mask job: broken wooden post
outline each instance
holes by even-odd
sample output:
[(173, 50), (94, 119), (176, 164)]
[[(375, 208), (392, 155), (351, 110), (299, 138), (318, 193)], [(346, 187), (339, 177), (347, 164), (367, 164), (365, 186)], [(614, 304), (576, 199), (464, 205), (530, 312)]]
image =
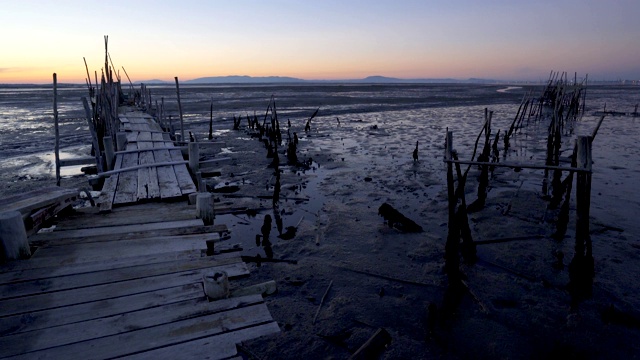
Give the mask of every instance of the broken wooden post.
[(190, 142), (188, 145), (188, 150), (189, 170), (190, 168), (192, 174), (195, 175), (199, 170), (199, 150), (198, 143), (196, 142)]
[(577, 138), (576, 167), (585, 170), (577, 172), (576, 189), (576, 233), (575, 254), (569, 267), (570, 283), (570, 288), (574, 303), (579, 300), (590, 295), (594, 273), (594, 261), (592, 253), (592, 247), (589, 230), (590, 199), (591, 185), (591, 171), (592, 165), (591, 142), (591, 136), (581, 136)]
[(60, 173), (60, 167), (59, 144), (59, 126), (58, 121), (57, 98), (57, 74), (53, 72), (53, 90), (54, 94), (53, 103), (54, 127), (55, 135), (55, 143), (54, 147), (55, 161), (56, 181), (56, 185), (60, 187), (60, 182), (61, 178)]
[(214, 197), (212, 193), (204, 192), (199, 192), (196, 198), (196, 217), (202, 219), (205, 225), (213, 225), (215, 217), (214, 206)]
[(1, 244), (0, 263), (10, 260), (26, 258), (30, 257), (31, 253), (24, 223), (21, 212), (16, 211), (10, 211), (6, 212), (0, 213), (0, 238)]

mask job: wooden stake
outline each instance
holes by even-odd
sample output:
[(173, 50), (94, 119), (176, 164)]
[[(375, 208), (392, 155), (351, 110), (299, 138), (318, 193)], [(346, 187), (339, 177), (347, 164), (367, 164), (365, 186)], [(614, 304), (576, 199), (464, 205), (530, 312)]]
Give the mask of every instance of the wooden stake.
[(191, 172), (194, 176), (199, 170), (199, 147), (198, 143), (194, 142), (192, 142), (188, 144), (188, 153), (189, 167), (191, 171)]
[(99, 144), (97, 135), (96, 131), (91, 114), (91, 110), (86, 97), (82, 97), (83, 105), (85, 109), (85, 113), (91, 135), (94, 152), (96, 160), (96, 164), (99, 172), (103, 171)]
[(213, 129), (212, 130), (213, 122), (213, 98), (211, 98), (210, 109), (210, 117), (209, 128), (209, 132), (208, 139), (211, 140), (213, 139), (213, 133), (212, 135)]
[(180, 120), (181, 132), (181, 140), (185, 140), (184, 128), (183, 119), (183, 115), (181, 103), (179, 85), (178, 77), (176, 75), (175, 79), (177, 96), (177, 100), (179, 111)]
[(56, 179), (56, 185), (60, 186), (61, 177), (60, 174), (60, 167), (59, 144), (59, 125), (58, 121), (57, 98), (57, 74), (53, 72), (53, 93), (54, 91), (53, 108), (54, 121), (55, 141), (54, 149), (55, 157)]
[(445, 248), (445, 270), (449, 280), (450, 286), (454, 286), (458, 285), (460, 280), (459, 261), (459, 238), (460, 231), (457, 223), (455, 210), (457, 205), (454, 183), (452, 156), (452, 132), (447, 129), (445, 145), (445, 160), (447, 163), (447, 179), (448, 201), (448, 233)]
[(103, 145), (105, 153), (106, 169), (108, 171), (113, 170), (114, 156), (115, 158), (113, 144), (112, 140), (110, 136), (106, 136), (104, 137), (103, 138)]

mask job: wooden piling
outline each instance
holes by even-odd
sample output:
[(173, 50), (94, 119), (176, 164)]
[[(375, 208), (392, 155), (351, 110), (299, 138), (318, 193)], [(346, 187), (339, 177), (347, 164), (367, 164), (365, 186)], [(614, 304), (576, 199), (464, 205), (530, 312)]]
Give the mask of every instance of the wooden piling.
[(102, 164), (100, 148), (96, 131), (92, 117), (91, 113), (92, 113), (87, 100), (86, 97), (82, 97), (83, 104), (92, 140), (92, 144), (96, 161), (96, 165), (99, 172), (103, 172)]
[(445, 249), (445, 268), (449, 281), (449, 286), (457, 286), (461, 280), (459, 266), (459, 242), (460, 240), (455, 211), (457, 202), (455, 193), (452, 157), (453, 148), (452, 147), (452, 132), (447, 130), (445, 144), (445, 154), (444, 159), (447, 165), (447, 180), (448, 202), (448, 234)]
[(176, 75), (175, 79), (177, 96), (177, 100), (179, 112), (181, 131), (180, 135), (181, 135), (180, 141), (185, 139), (184, 129), (183, 118), (183, 113), (182, 109), (181, 102), (180, 94), (178, 77)]
[(594, 273), (594, 261), (592, 253), (592, 245), (590, 237), (589, 228), (592, 156), (591, 153), (591, 137), (587, 136), (581, 136), (577, 138), (576, 166), (585, 170), (577, 173), (576, 188), (576, 225), (575, 254), (569, 266), (570, 289), (574, 306), (580, 300), (586, 297), (590, 297)]
[(126, 150), (127, 137), (125, 132), (118, 132), (116, 135), (116, 140), (117, 150), (120, 151)]
[(189, 167), (191, 171), (191, 172), (194, 176), (199, 170), (199, 147), (197, 142), (192, 142), (188, 144), (188, 153)]
[(57, 74), (53, 72), (53, 110), (54, 120), (55, 142), (54, 148), (55, 160), (56, 182), (56, 186), (60, 186), (61, 177), (60, 174), (60, 167), (59, 144), (59, 124), (58, 120), (57, 99)]
[(103, 138), (103, 143), (105, 154), (106, 166), (106, 170), (108, 171), (113, 170), (113, 165), (115, 156), (114, 153), (113, 143), (111, 137), (107, 136)]
[(0, 263), (10, 260), (26, 258), (30, 257), (31, 253), (24, 223), (20, 212), (16, 211), (10, 211), (6, 212), (0, 213), (0, 236), (1, 244)]

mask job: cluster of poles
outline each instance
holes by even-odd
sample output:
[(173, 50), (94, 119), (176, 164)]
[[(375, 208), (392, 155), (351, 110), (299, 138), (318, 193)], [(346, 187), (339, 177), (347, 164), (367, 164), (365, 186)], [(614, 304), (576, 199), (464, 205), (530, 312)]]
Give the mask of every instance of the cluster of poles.
[[(476, 249), (477, 244), (505, 242), (513, 239), (474, 241), (469, 224), (468, 213), (482, 210), (486, 203), (490, 175), (496, 167), (512, 168), (517, 171), (524, 169), (544, 170), (544, 175), (542, 192), (549, 201), (548, 207), (560, 210), (553, 238), (561, 242), (567, 230), (573, 181), (576, 176), (575, 202), (576, 206), (575, 254), (569, 266), (570, 283), (569, 287), (574, 303), (590, 295), (594, 272), (594, 263), (589, 228), (590, 195), (591, 189), (591, 145), (603, 120), (603, 116), (590, 136), (578, 136), (575, 142), (570, 166), (561, 166), (560, 151), (563, 135), (572, 135), (573, 126), (583, 115), (586, 90), (586, 79), (581, 83), (568, 81), (565, 73), (560, 75), (553, 72), (547, 85), (540, 96), (525, 96), (509, 129), (503, 136), (503, 156), (500, 162), (499, 146), (500, 130), (493, 136), (491, 126), (492, 112), (486, 109), (484, 124), (476, 140), (471, 160), (459, 160), (457, 152), (453, 148), (453, 132), (447, 129), (444, 158), (447, 168), (448, 212), (448, 234), (445, 249), (445, 267), (449, 281), (449, 289), (455, 294), (465, 287), (460, 267), (461, 257), (467, 264), (472, 264), (477, 260)], [(507, 161), (511, 137), (528, 125), (530, 120), (537, 122), (548, 121), (546, 160), (544, 164), (530, 164)], [(477, 198), (468, 206), (465, 197), (465, 187), (471, 167), (479, 168)], [(480, 138), (484, 138), (484, 144), (479, 146)], [(463, 171), (463, 164), (468, 167)]]

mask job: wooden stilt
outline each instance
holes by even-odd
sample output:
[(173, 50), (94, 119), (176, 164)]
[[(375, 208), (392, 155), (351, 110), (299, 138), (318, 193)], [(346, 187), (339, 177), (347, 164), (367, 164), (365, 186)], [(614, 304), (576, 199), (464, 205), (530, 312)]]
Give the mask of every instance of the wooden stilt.
[(103, 138), (103, 144), (105, 153), (106, 161), (106, 170), (108, 171), (113, 170), (114, 154), (113, 142), (110, 136), (107, 136)]
[(55, 137), (55, 143), (54, 147), (55, 159), (56, 183), (57, 186), (60, 186), (60, 182), (61, 178), (60, 173), (60, 167), (59, 144), (59, 125), (58, 121), (57, 98), (57, 74), (53, 72), (53, 90), (54, 94), (53, 105), (54, 125)]
[(592, 253), (592, 245), (590, 237), (589, 226), (592, 157), (591, 152), (591, 137), (587, 136), (580, 136), (577, 141), (576, 162), (576, 166), (585, 170), (577, 173), (576, 188), (576, 233), (575, 254), (569, 267), (570, 283), (570, 288), (574, 304), (578, 301), (590, 295), (594, 273), (594, 261)]
[(459, 258), (459, 238), (460, 231), (457, 223), (455, 210), (457, 202), (454, 185), (454, 181), (452, 157), (452, 132), (447, 130), (445, 146), (445, 160), (447, 163), (447, 179), (448, 201), (448, 234), (445, 249), (445, 268), (449, 281), (449, 286), (454, 286), (458, 285), (460, 281)]
[(180, 121), (181, 131), (180, 136), (181, 134), (181, 139), (179, 140), (184, 140), (185, 138), (184, 130), (183, 115), (181, 103), (179, 85), (178, 77), (176, 75), (175, 79), (177, 96), (177, 100), (179, 111)]
[(199, 170), (199, 147), (197, 142), (192, 142), (188, 144), (189, 157), (188, 155), (189, 163), (189, 167), (192, 174), (193, 175), (195, 175)]
[(96, 131), (91, 114), (91, 110), (86, 97), (82, 97), (83, 104), (92, 140), (92, 145), (94, 150), (96, 161), (97, 168), (99, 172), (103, 171), (99, 144), (97, 135)]

